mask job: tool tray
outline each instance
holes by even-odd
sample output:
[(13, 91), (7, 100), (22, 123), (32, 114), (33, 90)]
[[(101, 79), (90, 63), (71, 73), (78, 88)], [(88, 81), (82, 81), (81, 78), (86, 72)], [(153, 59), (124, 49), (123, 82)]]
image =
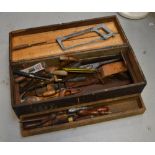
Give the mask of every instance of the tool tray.
[[(10, 71), (11, 91), (12, 107), (16, 114), (19, 118), (21, 123), (21, 132), (23, 136), (27, 136), (41, 133), (75, 127), (99, 122), (128, 116), (142, 113), (145, 111), (145, 107), (141, 98), (140, 94), (145, 86), (146, 84), (146, 80), (138, 63), (134, 53), (116, 16), (112, 16), (108, 17), (105, 17), (60, 24), (20, 30), (10, 32), (9, 41), (10, 39), (10, 46), (9, 50), (10, 54)], [(47, 67), (60, 65), (60, 56), (69, 56), (77, 58), (83, 62), (88, 62), (95, 59), (99, 61), (104, 61), (112, 55), (116, 55), (120, 57), (127, 70), (123, 75), (124, 78), (115, 76), (109, 78), (105, 78), (101, 84), (90, 84), (80, 87), (80, 92), (76, 94), (64, 96), (59, 96), (52, 98), (48, 98), (44, 100), (33, 102), (21, 102), (20, 84), (15, 81), (16, 76), (13, 73), (14, 70), (21, 70), (41, 62), (45, 62)], [(110, 113), (107, 115), (96, 116), (92, 118), (86, 118), (81, 120), (77, 119), (76, 121), (67, 122), (60, 124), (45, 126), (41, 126), (34, 128), (26, 129), (24, 126), (24, 121), (34, 118), (41, 118), (47, 115), (47, 116), (58, 111), (61, 112), (71, 108), (77, 108), (90, 105), (95, 106), (109, 106)], [(65, 50), (61, 47), (57, 41), (58, 37), (66, 36), (72, 34), (97, 26), (99, 24), (105, 24), (115, 35), (104, 40), (100, 39), (95, 42), (91, 41), (99, 38), (98, 34), (94, 32), (85, 33), (81, 35), (67, 38), (67, 40), (62, 39)], [(82, 44), (85, 42), (92, 42), (92, 43), (79, 46), (75, 46), (78, 44)], [(106, 34), (103, 30), (99, 30), (100, 33)]]

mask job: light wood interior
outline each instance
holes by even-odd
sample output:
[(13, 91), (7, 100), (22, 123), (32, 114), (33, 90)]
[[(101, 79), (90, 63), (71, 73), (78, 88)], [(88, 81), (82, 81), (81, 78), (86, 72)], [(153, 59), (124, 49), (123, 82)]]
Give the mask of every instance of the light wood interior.
[[(13, 62), (17, 62), (25, 60), (29, 60), (51, 56), (54, 56), (67, 53), (71, 53), (76, 52), (88, 50), (97, 49), (110, 46), (121, 45), (124, 43), (123, 39), (119, 33), (115, 22), (108, 22), (104, 23), (110, 30), (116, 33), (118, 33), (115, 37), (110, 38), (107, 40), (100, 40), (92, 44), (88, 44), (81, 46), (76, 47), (68, 50), (63, 51), (60, 47), (56, 41), (57, 36), (65, 36), (70, 34), (76, 32), (90, 28), (95, 26), (98, 24), (94, 24), (86, 26), (81, 26), (74, 28), (69, 28), (60, 30), (50, 31), (45, 32), (28, 34), (15, 36), (12, 39), (12, 56), (11, 58)], [(65, 41), (65, 46), (70, 46), (74, 44), (78, 44), (82, 42), (86, 42), (97, 39), (99, 38), (98, 34), (97, 34), (93, 32), (92, 33), (88, 33), (83, 35), (68, 39), (69, 40)], [(21, 49), (16, 50), (16, 48), (20, 47), (21, 46), (28, 46), (27, 48)], [(37, 43), (41, 43), (34, 46), (33, 45)]]

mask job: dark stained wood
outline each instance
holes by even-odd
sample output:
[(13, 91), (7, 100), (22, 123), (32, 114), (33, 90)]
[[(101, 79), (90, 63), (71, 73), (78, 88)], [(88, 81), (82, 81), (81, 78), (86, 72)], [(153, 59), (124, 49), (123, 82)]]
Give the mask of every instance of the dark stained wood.
[[(136, 93), (141, 93), (141, 92), (146, 84), (145, 82), (145, 78), (143, 81), (143, 74), (139, 71), (141, 70), (135, 68), (139, 68), (135, 61), (134, 62), (133, 55), (131, 61), (127, 53), (130, 53), (130, 55), (134, 54), (133, 53), (132, 51), (129, 52), (129, 49), (127, 48), (123, 50), (121, 50), (124, 54), (127, 64), (127, 68), (129, 69), (131, 77), (132, 77), (133, 81), (133, 83), (122, 86), (117, 87), (113, 86), (112, 88), (102, 89), (103, 90), (94, 89), (93, 93), (87, 92), (89, 93), (82, 94), (78, 94), (73, 96), (69, 96), (58, 98), (52, 98), (46, 101), (36, 102), (38, 103), (32, 103), (31, 106), (28, 104), (18, 104), (14, 103), (14, 108), (16, 109), (16, 113), (19, 117), (19, 115), (37, 111), (37, 109), (43, 109), (40, 107), (45, 107), (43, 106), (49, 107), (51, 106), (55, 108), (58, 107), (63, 106), (67, 106), (75, 104), (81, 104), (81, 103), (93, 101), (107, 98), (112, 97), (120, 96), (125, 95)], [(77, 55), (79, 58), (82, 57), (84, 58), (82, 59), (87, 59), (84, 57), (88, 57), (88, 55), (91, 57), (97, 56), (99, 57), (104, 54), (103, 53), (106, 55), (104, 50), (97, 50), (99, 51), (94, 51), (86, 53), (85, 55), (81, 54)], [(58, 59), (57, 57), (55, 58), (53, 58), (45, 59), (46, 62), (53, 63), (51, 64), (57, 63)], [(116, 52), (114, 48), (113, 50), (106, 52), (112, 54), (113, 54)], [(134, 63), (134, 68), (136, 69), (136, 73), (132, 68), (133, 68), (131, 62)], [(29, 63), (35, 64), (36, 62), (37, 61), (33, 61)], [(17, 66), (22, 66), (22, 64), (20, 64)], [(16, 63), (15, 67), (17, 65)], [(17, 93), (16, 96), (18, 95)]]

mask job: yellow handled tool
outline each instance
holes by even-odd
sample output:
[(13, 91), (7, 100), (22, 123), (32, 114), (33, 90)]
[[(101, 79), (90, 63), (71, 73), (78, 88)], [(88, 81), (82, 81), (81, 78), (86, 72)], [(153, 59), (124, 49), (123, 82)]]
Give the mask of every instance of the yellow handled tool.
[(96, 69), (92, 69), (80, 68), (63, 68), (64, 71), (74, 73), (96, 73), (97, 70)]

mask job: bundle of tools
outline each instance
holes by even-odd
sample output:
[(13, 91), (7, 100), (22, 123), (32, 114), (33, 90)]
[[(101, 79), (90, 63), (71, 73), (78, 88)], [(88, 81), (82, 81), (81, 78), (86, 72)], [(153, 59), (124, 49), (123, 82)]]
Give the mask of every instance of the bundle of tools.
[(96, 84), (100, 84), (104, 85), (106, 80), (121, 74), (126, 72), (127, 68), (120, 53), (119, 54), (111, 55), (100, 57), (95, 57), (84, 59), (79, 59), (75, 57), (71, 56), (67, 56), (63, 55), (59, 57), (59, 61), (60, 61), (59, 65), (49, 65), (44, 62), (40, 62), (36, 64), (23, 69), (14, 69), (13, 73), (15, 78), (15, 82), (19, 83), (19, 88), (21, 103), (31, 103), (39, 101), (56, 97), (64, 97), (69, 95), (73, 95), (80, 94), (85, 86), (91, 86)]
[(31, 117), (25, 120), (23, 120), (19, 123), (22, 123), (24, 129), (32, 129), (36, 128), (52, 126), (56, 125), (60, 125), (66, 123), (88, 119), (99, 116), (106, 115), (110, 113), (112, 113), (111, 112), (107, 106), (96, 106), (98, 107), (90, 106), (83, 106), (81, 107), (75, 108), (71, 108), (67, 110), (65, 110), (58, 112), (54, 112), (38, 116), (39, 117)]

